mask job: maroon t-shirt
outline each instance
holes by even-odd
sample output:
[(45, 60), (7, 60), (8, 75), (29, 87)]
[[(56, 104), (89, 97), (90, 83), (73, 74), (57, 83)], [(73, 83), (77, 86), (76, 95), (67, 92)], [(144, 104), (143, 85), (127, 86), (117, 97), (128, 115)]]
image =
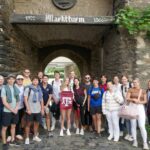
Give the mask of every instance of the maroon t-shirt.
[(104, 89), (105, 92), (107, 89), (107, 84), (100, 84), (100, 88), (103, 89)]

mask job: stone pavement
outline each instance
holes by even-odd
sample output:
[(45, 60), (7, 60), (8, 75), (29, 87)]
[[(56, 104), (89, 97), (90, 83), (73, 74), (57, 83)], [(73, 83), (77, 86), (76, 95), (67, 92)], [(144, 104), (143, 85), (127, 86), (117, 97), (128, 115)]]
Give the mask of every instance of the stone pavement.
[[(28, 146), (24, 145), (24, 143), (23, 142), (19, 143), (22, 144), (18, 147), (11, 147), (8, 149), (13, 150), (140, 150), (142, 149), (142, 145), (140, 142), (139, 147), (140, 148), (134, 148), (132, 147), (130, 142), (126, 141), (123, 139), (119, 140), (121, 141), (117, 143), (115, 143), (112, 141), (108, 141), (107, 139), (107, 135), (105, 134), (102, 135), (102, 137), (96, 138), (95, 137), (94, 133), (85, 132), (85, 136), (75, 135), (73, 131), (72, 132), (72, 136), (68, 136), (66, 135), (63, 137), (59, 137), (59, 131), (58, 129), (54, 132), (54, 136), (52, 137), (48, 137), (45, 131), (42, 130), (42, 132), (40, 136), (42, 138), (42, 142), (38, 143), (34, 142), (31, 140), (30, 141), (30, 145)], [(140, 137), (139, 141), (142, 141)]]

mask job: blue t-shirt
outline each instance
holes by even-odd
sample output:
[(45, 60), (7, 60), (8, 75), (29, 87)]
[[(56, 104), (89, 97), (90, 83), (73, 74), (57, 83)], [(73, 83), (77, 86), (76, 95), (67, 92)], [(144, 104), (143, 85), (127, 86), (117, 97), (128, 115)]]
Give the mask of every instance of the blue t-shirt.
[(44, 106), (45, 105), (46, 105), (49, 98), (49, 95), (52, 94), (53, 90), (51, 85), (49, 83), (45, 89), (41, 83), (40, 85), (43, 95)]
[[(103, 105), (102, 104), (102, 98), (104, 91), (104, 89), (100, 89), (99, 87), (95, 88), (96, 87), (92, 87), (88, 90), (88, 94), (90, 97), (90, 107), (95, 107)], [(99, 96), (96, 100), (94, 97), (95, 93), (96, 94), (99, 93)]]

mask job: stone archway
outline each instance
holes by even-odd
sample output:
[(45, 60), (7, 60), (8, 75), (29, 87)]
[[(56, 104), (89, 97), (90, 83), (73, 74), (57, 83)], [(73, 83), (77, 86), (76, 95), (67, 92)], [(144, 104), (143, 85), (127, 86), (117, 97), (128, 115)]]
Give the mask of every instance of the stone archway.
[(57, 50), (56, 50), (52, 52), (50, 51), (48, 55), (46, 56), (45, 57), (44, 61), (43, 61), (39, 64), (41, 64), (41, 69), (44, 70), (48, 63), (54, 59), (60, 56), (66, 57), (72, 60), (78, 67), (81, 74), (81, 77), (84, 73), (89, 72), (89, 68), (87, 60), (79, 54), (70, 49), (59, 49)]

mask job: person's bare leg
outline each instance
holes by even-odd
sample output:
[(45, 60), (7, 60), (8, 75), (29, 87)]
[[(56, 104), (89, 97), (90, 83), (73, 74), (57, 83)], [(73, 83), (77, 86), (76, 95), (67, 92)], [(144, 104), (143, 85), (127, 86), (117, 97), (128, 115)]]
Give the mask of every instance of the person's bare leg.
[(16, 125), (15, 124), (11, 124), (11, 131), (10, 129), (11, 135), (11, 141), (14, 141), (15, 139), (15, 133)]
[(66, 113), (68, 114), (66, 114), (67, 120), (67, 129), (70, 129), (70, 119), (71, 113), (71, 109), (69, 109), (69, 111), (68, 109)]
[(3, 144), (6, 144), (6, 132), (8, 127), (4, 127), (3, 125), (2, 129), (2, 133), (1, 131), (2, 136), (2, 140)]
[(38, 135), (39, 123), (40, 122), (34, 122), (34, 136), (37, 136)]
[(101, 129), (101, 115), (100, 114), (96, 114), (96, 119), (97, 129), (97, 133), (100, 133)]
[(97, 126), (96, 119), (96, 115), (92, 115), (93, 125), (94, 123), (94, 128), (97, 132)]
[(32, 123), (28, 121), (26, 122), (25, 133), (25, 137), (28, 138), (29, 138), (30, 128), (31, 124)]
[(61, 110), (61, 128), (63, 131), (64, 127), (64, 122), (66, 111), (65, 110)]
[(50, 130), (50, 114), (48, 114), (50, 113), (46, 114), (46, 125), (49, 132)]

